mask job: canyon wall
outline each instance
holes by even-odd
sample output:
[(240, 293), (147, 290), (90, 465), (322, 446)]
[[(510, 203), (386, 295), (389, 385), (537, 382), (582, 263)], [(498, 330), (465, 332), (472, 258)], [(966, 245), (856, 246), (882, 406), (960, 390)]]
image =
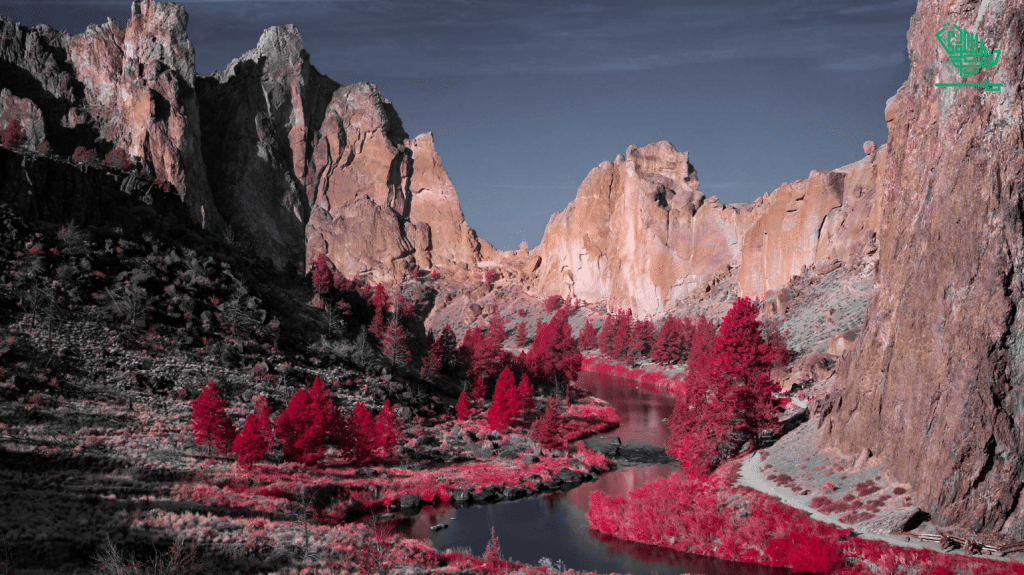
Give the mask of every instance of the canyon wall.
[[(851, 359), (837, 369), (846, 389), (825, 407), (824, 430), (840, 447), (854, 454), (867, 447), (896, 479), (914, 485), (915, 503), (930, 512), (939, 522), (1024, 537), (1024, 510), (1018, 502), (1024, 477), (1024, 307), (1020, 303), (1024, 297), (1024, 131), (1022, 127), (1024, 4), (1021, 0), (984, 2), (920, 2), (908, 35), (911, 75), (884, 108), (889, 131), (889, 158), (884, 183), (878, 246), (877, 288)], [(948, 22), (980, 35), (988, 48), (1001, 50), (997, 66), (963, 81), (934, 36)], [(977, 87), (935, 87), (936, 82), (1001, 82), (999, 92)]]
[(835, 262), (849, 266), (870, 265), (877, 248), (875, 238), (878, 222), (878, 191), (886, 163), (886, 147), (865, 146), (865, 159), (834, 171), (813, 171), (807, 179), (784, 185), (751, 203), (723, 205), (715, 197), (707, 198), (698, 190), (699, 182), (686, 152), (679, 152), (667, 141), (639, 148), (632, 146), (622, 155), (593, 169), (581, 185), (575, 200), (562, 212), (551, 216), (541, 244), (530, 253), (539, 260), (527, 281), (531, 290), (540, 295), (574, 295), (588, 301), (606, 300), (614, 308), (629, 308), (638, 316), (659, 314), (687, 298), (699, 297), (725, 278), (736, 279), (740, 295), (759, 297), (780, 288), (811, 265)]
[(467, 226), (453, 188), (428, 133), (409, 140), (392, 105), (369, 83), (342, 86), (319, 73), (311, 64), (295, 26), (279, 26), (265, 30), (256, 47), (229, 63), (224, 70), (199, 77), (195, 74), (194, 51), (186, 33), (188, 15), (179, 4), (136, 0), (125, 30), (111, 20), (74, 37), (44, 25), (29, 29), (0, 17), (0, 126), (16, 117), (24, 121), (31, 150), (46, 140), (56, 155), (70, 156), (75, 147), (96, 148), (101, 158), (111, 149), (121, 148), (146, 169), (148, 177), (169, 182), (188, 209), (192, 224), (226, 236), (257, 257), (269, 257), (279, 269), (297, 265), (308, 271), (318, 253), (326, 253), (342, 274), (391, 283), (420, 268), (437, 268), (450, 277), (467, 277), (481, 259), (494, 257), (495, 250)]

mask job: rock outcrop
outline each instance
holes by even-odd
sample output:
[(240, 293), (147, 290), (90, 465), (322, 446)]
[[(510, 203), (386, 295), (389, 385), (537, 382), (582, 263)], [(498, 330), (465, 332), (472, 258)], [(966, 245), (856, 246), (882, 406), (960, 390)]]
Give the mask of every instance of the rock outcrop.
[(686, 298), (699, 297), (724, 278), (736, 278), (739, 295), (760, 296), (782, 287), (808, 267), (832, 261), (855, 266), (869, 261), (876, 249), (874, 241), (878, 218), (876, 191), (885, 168), (885, 146), (860, 161), (830, 172), (814, 171), (808, 179), (785, 185), (751, 203), (723, 205), (715, 197), (707, 198), (699, 191), (696, 174), (686, 152), (680, 153), (667, 141), (640, 148), (630, 147), (626, 154), (593, 169), (581, 185), (576, 199), (562, 212), (551, 217), (542, 240), (522, 269), (529, 276), (531, 289), (541, 294), (575, 295), (589, 301), (606, 300), (612, 307), (630, 308), (636, 315), (651, 315), (667, 310)]
[[(828, 436), (850, 454), (868, 448), (895, 479), (915, 486), (915, 502), (939, 522), (1024, 537), (1024, 508), (1019, 501), (1024, 475), (1024, 308), (1024, 133), (1021, 126), (1024, 91), (1024, 1), (980, 2), (960, 0), (942, 3), (920, 1), (908, 35), (911, 69), (909, 78), (888, 102), (884, 113), (889, 128), (888, 161), (881, 204), (876, 289), (863, 330), (849, 361), (840, 365), (837, 375), (847, 385), (822, 425)], [(1001, 50), (998, 65), (969, 80), (1002, 83), (999, 92), (970, 87), (935, 87), (936, 83), (962, 81), (934, 36), (948, 21), (980, 35), (987, 47)]]
[(296, 27), (288, 25), (267, 29), (256, 46), (222, 70), (200, 78), (195, 75), (194, 51), (186, 33), (188, 15), (179, 4), (135, 0), (126, 29), (111, 20), (74, 37), (43, 25), (30, 30), (0, 17), (0, 125), (17, 116), (26, 124), (29, 148), (48, 140), (55, 154), (68, 157), (77, 145), (96, 149), (101, 158), (112, 148), (121, 148), (156, 177), (170, 183), (188, 209), (191, 221), (207, 230), (225, 235), (258, 257), (268, 257), (280, 268), (297, 265), (308, 271), (317, 254), (326, 252), (340, 272), (389, 283), (405, 276), (416, 267), (444, 269), (452, 277), (469, 274), (481, 259), (494, 257), (495, 250), (467, 226), (453, 188), (433, 146), (432, 135), (425, 134), (410, 140), (390, 102), (369, 82), (344, 87), (319, 73), (311, 64)]

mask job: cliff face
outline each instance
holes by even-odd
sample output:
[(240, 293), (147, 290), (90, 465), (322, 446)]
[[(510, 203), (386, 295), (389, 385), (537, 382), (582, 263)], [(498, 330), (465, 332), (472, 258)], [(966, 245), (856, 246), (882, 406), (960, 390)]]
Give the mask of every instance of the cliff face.
[[(855, 454), (865, 446), (878, 456), (897, 479), (914, 484), (922, 501), (915, 501), (940, 521), (980, 530), (1002, 530), (1019, 538), (1024, 536), (1024, 512), (1018, 502), (1024, 476), (1024, 308), (1020, 304), (1024, 290), (1024, 207), (1024, 131), (1021, 126), (1024, 29), (1024, 1), (919, 3), (908, 34), (911, 75), (885, 107), (889, 133), (889, 157), (882, 198), (877, 286), (864, 329), (850, 361), (837, 372), (846, 382), (845, 390), (824, 422), (826, 431), (837, 444)], [(988, 47), (1001, 50), (998, 66), (976, 77), (1004, 84), (998, 93), (976, 88), (934, 87), (935, 83), (961, 80), (934, 36), (948, 21), (980, 35)]]
[(577, 198), (562, 212), (552, 216), (540, 245), (531, 254), (541, 258), (529, 285), (540, 294), (573, 294), (585, 300), (607, 300), (613, 307), (629, 307), (637, 315), (659, 314), (685, 298), (698, 297), (723, 278), (736, 278), (741, 295), (759, 296), (783, 286), (809, 266), (834, 261), (853, 266), (870, 262), (876, 248), (874, 241), (878, 215), (876, 191), (885, 168), (886, 148), (872, 149), (864, 160), (831, 172), (814, 171), (807, 180), (787, 184), (749, 204), (723, 205), (713, 197), (707, 200), (698, 189), (698, 180), (686, 153), (680, 153), (667, 141), (640, 148), (630, 147), (626, 155), (594, 168), (579, 188)]
[(123, 148), (156, 176), (172, 184), (188, 208), (191, 222), (217, 233), (227, 233), (257, 257), (269, 257), (279, 268), (301, 264), (307, 271), (318, 253), (325, 252), (343, 273), (391, 283), (419, 267), (438, 267), (455, 278), (495, 251), (469, 228), (428, 133), (409, 141), (393, 108), (370, 83), (344, 87), (320, 74), (311, 64), (295, 26), (280, 26), (266, 30), (256, 47), (211, 75), (196, 77), (193, 48), (186, 34), (188, 16), (178, 4), (135, 0), (126, 30), (111, 20), (74, 37), (42, 25), (31, 30), (0, 18), (0, 126), (17, 116), (26, 125), (30, 148), (49, 140), (55, 154), (68, 156), (77, 145), (98, 149), (101, 158), (111, 148)]

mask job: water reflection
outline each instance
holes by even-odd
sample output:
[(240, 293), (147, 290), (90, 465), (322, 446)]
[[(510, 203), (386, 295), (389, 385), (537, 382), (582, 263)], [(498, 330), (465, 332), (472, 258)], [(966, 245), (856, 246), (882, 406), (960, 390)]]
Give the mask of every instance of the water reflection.
[[(579, 385), (615, 406), (622, 425), (605, 437), (591, 440), (605, 443), (617, 436), (624, 443), (619, 453), (634, 455), (642, 461), (673, 461), (662, 463), (626, 466), (567, 492), (555, 492), (516, 501), (456, 509), (450, 506), (436, 508), (428, 507), (413, 517), (400, 520), (398, 528), (414, 537), (431, 541), (436, 549), (467, 548), (477, 555), (483, 555), (494, 527), (504, 557), (536, 565), (541, 558), (563, 561), (568, 567), (580, 571), (588, 571), (645, 574), (656, 572), (662, 574), (686, 573), (716, 575), (765, 575), (786, 573), (790, 571), (728, 562), (678, 553), (662, 548), (619, 540), (590, 530), (586, 515), (591, 493), (598, 490), (606, 494), (621, 496), (649, 482), (678, 471), (678, 464), (663, 454), (663, 445), (668, 436), (667, 426), (662, 420), (671, 414), (674, 399), (662, 390), (609, 376), (586, 373), (581, 375)], [(430, 525), (447, 522), (449, 528), (431, 532)]]

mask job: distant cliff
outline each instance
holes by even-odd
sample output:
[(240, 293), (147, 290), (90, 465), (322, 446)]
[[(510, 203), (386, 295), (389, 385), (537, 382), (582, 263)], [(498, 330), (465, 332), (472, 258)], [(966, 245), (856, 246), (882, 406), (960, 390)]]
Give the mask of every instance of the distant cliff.
[(540, 245), (529, 254), (539, 259), (527, 284), (539, 294), (573, 294), (587, 301), (607, 300), (612, 307), (632, 309), (638, 315), (651, 315), (671, 309), (686, 299), (699, 298), (718, 282), (731, 277), (737, 284), (739, 295), (760, 296), (782, 287), (805, 269), (818, 264), (871, 265), (877, 247), (875, 237), (878, 224), (878, 190), (885, 171), (886, 148), (867, 147), (867, 158), (834, 171), (813, 171), (808, 179), (787, 184), (751, 203), (724, 205), (700, 192), (697, 175), (685, 152), (680, 153), (667, 141), (642, 147), (630, 147), (626, 154), (593, 169), (581, 185), (576, 198), (564, 211), (551, 217)]

